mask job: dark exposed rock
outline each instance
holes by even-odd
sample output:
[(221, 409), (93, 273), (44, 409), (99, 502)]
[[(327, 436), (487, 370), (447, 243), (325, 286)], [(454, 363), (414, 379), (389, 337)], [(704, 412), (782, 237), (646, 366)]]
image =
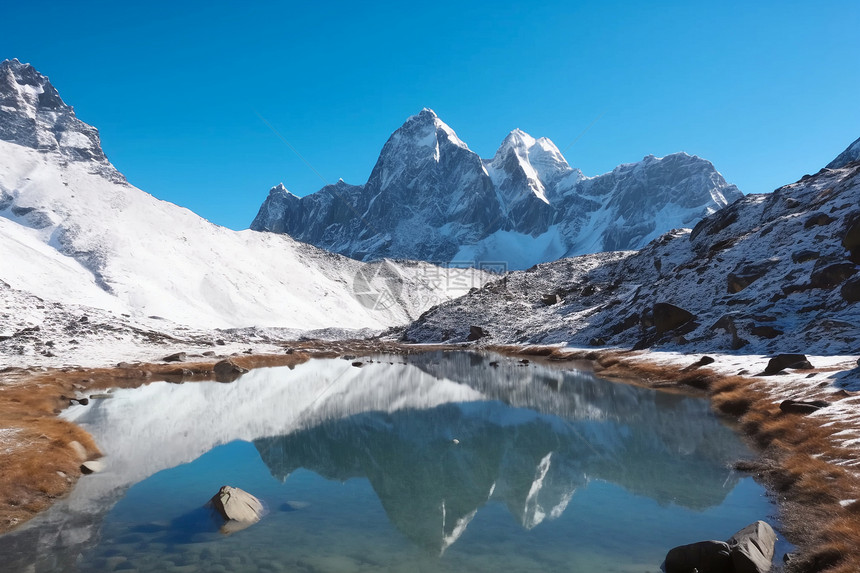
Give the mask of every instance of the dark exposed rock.
[(668, 331), (677, 329), (677, 328), (686, 324), (695, 319), (695, 315), (686, 310), (671, 304), (662, 303), (655, 303), (653, 307), (654, 324), (658, 335)]
[(860, 264), (860, 216), (855, 216), (856, 219), (846, 230), (841, 243), (850, 253), (850, 260), (856, 264)]
[(848, 280), (841, 288), (840, 293), (843, 299), (849, 302), (856, 302), (860, 301), (860, 277)]
[(541, 301), (543, 304), (548, 306), (557, 304), (562, 301), (562, 297), (556, 293), (551, 294), (541, 294)]
[(363, 362), (359, 361), (355, 361), (350, 364), (354, 367), (358, 367), (359, 368), (363, 366), (364, 364)]
[(701, 573), (733, 573), (732, 563), (729, 544), (719, 541), (703, 541), (677, 547), (669, 551), (665, 559), (665, 573), (690, 573), (694, 571)]
[(819, 258), (820, 253), (810, 250), (802, 250), (792, 254), (792, 262), (798, 264)]
[(742, 291), (754, 282), (767, 274), (779, 261), (779, 259), (767, 259), (767, 260), (755, 262), (757, 263), (739, 265), (733, 272), (729, 273), (727, 280), (727, 291), (730, 293), (736, 293)]
[(833, 288), (839, 285), (852, 276), (857, 272), (856, 265), (852, 263), (837, 263), (822, 268), (813, 272), (810, 278), (810, 288)]
[(640, 316), (636, 313), (632, 313), (623, 321), (612, 326), (610, 330), (611, 334), (616, 335), (629, 329), (640, 324)]
[(822, 212), (818, 212), (814, 213), (807, 218), (804, 224), (804, 228), (808, 229), (814, 226), (823, 226), (832, 223), (835, 219), (829, 215)]
[(759, 325), (754, 327), (749, 330), (751, 334), (760, 338), (773, 339), (784, 334), (783, 331), (780, 330), (768, 325)]
[(718, 233), (737, 221), (738, 217), (738, 211), (730, 207), (722, 210), (715, 214), (700, 221), (693, 229), (690, 235), (690, 241), (694, 241), (703, 232), (707, 237)]
[(682, 369), (681, 372), (686, 372), (694, 370), (701, 367), (715, 362), (715, 359), (709, 356), (703, 356), (697, 361)]
[(594, 337), (588, 340), (589, 347), (590, 346), (602, 346), (606, 345), (606, 341), (604, 338), (600, 337)]
[(187, 358), (187, 353), (183, 352), (179, 352), (163, 357), (161, 361), (168, 362), (185, 362)]
[(470, 328), (470, 332), (467, 338), (467, 341), (476, 341), (489, 335), (482, 327), (473, 325), (468, 328)]
[(787, 368), (804, 370), (813, 368), (807, 358), (804, 354), (780, 354), (770, 359), (764, 373), (770, 375), (781, 371)]
[(777, 536), (772, 527), (764, 521), (757, 521), (734, 534), (728, 541), (731, 552), (731, 560), (734, 573), (767, 573), (771, 568)]
[(790, 400), (785, 400), (780, 403), (780, 410), (785, 413), (790, 413), (807, 414), (812, 413), (822, 408), (830, 406), (832, 403), (823, 400), (807, 401), (797, 401), (788, 399)]

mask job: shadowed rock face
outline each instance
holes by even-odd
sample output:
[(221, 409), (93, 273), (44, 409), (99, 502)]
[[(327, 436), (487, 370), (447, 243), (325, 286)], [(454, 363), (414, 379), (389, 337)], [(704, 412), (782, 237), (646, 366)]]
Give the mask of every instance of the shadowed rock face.
[(124, 178), (108, 161), (101, 147), (97, 129), (79, 120), (75, 115), (73, 108), (64, 103), (59, 94), (49, 80), (29, 64), (20, 63), (17, 59), (0, 62), (0, 139), (36, 149), (58, 151), (71, 161), (91, 162), (95, 171), (116, 182), (125, 182)]
[[(508, 261), (510, 268), (522, 268), (554, 258), (598, 251), (639, 248), (660, 233), (675, 227), (691, 226), (703, 216), (727, 205), (742, 195), (735, 186), (728, 184), (709, 162), (680, 152), (661, 159), (651, 156), (598, 177), (585, 178), (578, 169), (571, 168), (555, 145), (546, 138), (535, 139), (518, 129), (509, 134), (491, 160), (482, 160), (432, 111), (426, 109), (410, 119), (388, 139), (367, 182), (359, 187), (340, 182), (300, 199), (280, 185), (272, 189), (250, 227), (255, 230), (286, 233), (298, 239), (357, 259), (404, 258), (446, 262), (456, 260)], [(517, 257), (511, 256), (511, 243), (516, 243)]]

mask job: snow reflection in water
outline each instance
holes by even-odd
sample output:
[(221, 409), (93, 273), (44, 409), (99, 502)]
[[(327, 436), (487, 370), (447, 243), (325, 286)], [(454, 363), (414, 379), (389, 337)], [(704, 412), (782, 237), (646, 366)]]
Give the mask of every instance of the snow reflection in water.
[[(376, 358), (359, 369), (345, 360), (316, 360), (296, 367), (255, 370), (233, 383), (152, 384), (140, 389), (115, 392), (115, 398), (69, 409), (66, 416), (88, 428), (106, 454), (107, 472), (83, 478), (70, 496), (23, 530), (0, 538), (0, 553), (11, 558), (12, 570), (147, 570), (223, 571), (534, 570), (655, 571), (668, 547), (700, 539), (726, 538), (741, 527), (773, 512), (760, 487), (728, 469), (730, 462), (748, 453), (735, 435), (711, 414), (707, 401), (598, 380), (589, 374), (556, 370), (492, 356), (459, 352)], [(241, 487), (260, 497), (270, 509), (259, 524), (224, 539), (201, 506), (224, 483)]]

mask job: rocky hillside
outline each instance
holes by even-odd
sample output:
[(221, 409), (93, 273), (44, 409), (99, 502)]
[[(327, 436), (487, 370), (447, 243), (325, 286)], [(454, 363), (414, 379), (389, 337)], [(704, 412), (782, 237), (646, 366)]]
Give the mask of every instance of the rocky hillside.
[(860, 161), (837, 161), (819, 172), (769, 194), (747, 196), (701, 221), (691, 230), (672, 230), (638, 252), (604, 253), (552, 262), (511, 274), (459, 300), (432, 309), (405, 330), (404, 338), (411, 341), (462, 341), (473, 339), (501, 342), (568, 343), (574, 345), (677, 348), (700, 352), (743, 350), (746, 354), (791, 351), (824, 354), (860, 354)]
[(681, 152), (662, 158), (650, 156), (637, 163), (622, 165), (606, 175), (588, 178), (568, 164), (556, 146), (546, 138), (536, 139), (518, 129), (509, 133), (492, 159), (481, 159), (432, 111), (426, 109), (406, 121), (387, 141), (367, 182), (357, 187), (340, 181), (302, 199), (290, 193), (282, 184), (272, 189), (250, 227), (255, 230), (289, 234), (296, 239), (364, 261), (385, 257), (447, 262), (503, 262), (513, 270), (562, 257), (602, 251), (639, 248), (670, 228), (693, 225), (704, 215), (716, 211), (742, 196), (736, 187), (727, 183), (708, 161)]

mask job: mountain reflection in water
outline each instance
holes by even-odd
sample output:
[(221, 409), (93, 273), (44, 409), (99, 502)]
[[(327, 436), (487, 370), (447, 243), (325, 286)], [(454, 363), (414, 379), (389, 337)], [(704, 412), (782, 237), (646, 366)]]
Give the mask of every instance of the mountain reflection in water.
[(707, 401), (611, 383), (581, 373), (521, 366), (512, 361), (497, 369), (487, 365), (494, 358), (457, 352), (443, 357), (432, 353), (411, 358), (411, 363), (432, 375), (471, 386), (489, 401), (444, 404), (434, 408), (362, 413), (345, 418), (328, 420), (308, 429), (281, 436), (257, 439), (253, 442), (273, 476), (283, 481), (298, 468), (308, 469), (330, 480), (368, 479), (393, 524), (413, 542), (428, 549), (443, 551), (456, 541), (478, 510), (490, 500), (500, 501), (526, 530), (562, 514), (577, 489), (593, 478), (616, 483), (631, 492), (698, 510), (721, 503), (738, 479), (727, 467), (739, 452), (737, 438), (709, 413)]

